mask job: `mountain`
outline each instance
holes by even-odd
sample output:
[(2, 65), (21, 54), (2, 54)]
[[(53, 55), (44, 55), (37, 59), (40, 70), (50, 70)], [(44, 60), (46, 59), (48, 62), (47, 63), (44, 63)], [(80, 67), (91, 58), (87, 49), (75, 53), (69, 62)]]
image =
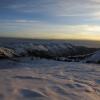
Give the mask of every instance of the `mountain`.
[(8, 43), (2, 43), (1, 41), (0, 54), (3, 55), (5, 57), (13, 57), (20, 56), (18, 57), (27, 56), (37, 57), (44, 58), (53, 59), (61, 57), (67, 57), (71, 56), (86, 55), (94, 52), (98, 49), (92, 48), (91, 48), (80, 46), (76, 46), (69, 43), (63, 42), (45, 41), (28, 41), (30, 42), (24, 41), (17, 41), (11, 42), (11, 41), (9, 42), (8, 40)]

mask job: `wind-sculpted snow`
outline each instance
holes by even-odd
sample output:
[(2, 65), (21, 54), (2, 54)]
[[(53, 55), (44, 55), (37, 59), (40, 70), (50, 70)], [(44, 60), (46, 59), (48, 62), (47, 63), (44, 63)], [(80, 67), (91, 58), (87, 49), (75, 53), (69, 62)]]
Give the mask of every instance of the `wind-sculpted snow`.
[(0, 61), (0, 100), (100, 100), (100, 65), (88, 64), (72, 62), (62, 62), (50, 60), (44, 60), (46, 59), (38, 60), (32, 60), (24, 57), (24, 58), (17, 59), (20, 61), (18, 61), (4, 60)]

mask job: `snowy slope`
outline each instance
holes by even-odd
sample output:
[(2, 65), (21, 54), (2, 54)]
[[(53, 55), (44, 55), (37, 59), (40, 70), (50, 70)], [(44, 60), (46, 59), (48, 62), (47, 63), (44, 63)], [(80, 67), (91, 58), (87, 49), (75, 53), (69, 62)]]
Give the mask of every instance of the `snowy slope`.
[(96, 52), (94, 54), (88, 58), (87, 59), (86, 61), (88, 62), (99, 63), (100, 63), (100, 50)]
[(100, 66), (98, 65), (87, 64), (77, 63), (71, 63), (63, 62), (48, 60), (43, 60), (45, 59), (39, 60), (30, 60), (29, 58), (23, 59), (22, 58), (17, 61), (18, 62), (7, 60), (1, 60), (0, 63), (0, 100), (100, 100)]
[(3, 58), (13, 58), (17, 59), (14, 57), (29, 57), (29, 55), (32, 59), (36, 57), (41, 58), (51, 59), (55, 60), (64, 61), (70, 61), (68, 62), (75, 61), (80, 61), (85, 59), (88, 55), (89, 54), (90, 54), (96, 51), (98, 49), (85, 47), (80, 46), (76, 46), (66, 42), (62, 41), (63, 42), (59, 41), (45, 40), (19, 40), (15, 39), (13, 40), (8, 40), (10, 41), (6, 40), (8, 41), (2, 40), (0, 43), (0, 56), (1, 60)]
[[(1, 49), (2, 47), (8, 49), (10, 48), (10, 50), (15, 52), (17, 55), (22, 56), (22, 55), (27, 56), (37, 56), (41, 57), (40, 56), (45, 58), (46, 57), (65, 57), (69, 56), (78, 55), (87, 54), (92, 52), (96, 50), (94, 49), (88, 48), (79, 46), (75, 46), (71, 44), (64, 42), (60, 42), (48, 41), (50, 42), (46, 41), (41, 40), (43, 41), (17, 41), (13, 40), (15, 41), (9, 41), (5, 43), (5, 42), (3, 43), (2, 41), (0, 44)], [(5, 53), (5, 50), (4, 51)], [(11, 55), (11, 52), (10, 53)], [(12, 54), (13, 56), (13, 53)]]

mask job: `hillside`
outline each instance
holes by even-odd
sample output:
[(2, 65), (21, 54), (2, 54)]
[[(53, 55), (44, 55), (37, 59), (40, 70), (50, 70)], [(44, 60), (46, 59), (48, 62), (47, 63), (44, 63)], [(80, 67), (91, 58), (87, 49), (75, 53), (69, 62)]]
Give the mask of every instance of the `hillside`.
[(59, 59), (57, 58), (62, 57), (68, 58), (66, 57), (72, 56), (85, 55), (90, 54), (96, 51), (98, 49), (94, 48), (90, 48), (81, 46), (76, 46), (69, 43), (56, 41), (57, 42), (52, 41), (46, 42), (48, 41), (9, 41), (5, 43), (4, 41), (2, 42), (1, 40), (0, 47), (0, 57), (3, 57), (4, 55), (4, 58), (8, 57), (12, 58), (10, 57), (24, 57), (22, 56), (26, 57), (29, 56), (33, 57), (37, 57), (51, 59), (57, 59), (55, 58)]

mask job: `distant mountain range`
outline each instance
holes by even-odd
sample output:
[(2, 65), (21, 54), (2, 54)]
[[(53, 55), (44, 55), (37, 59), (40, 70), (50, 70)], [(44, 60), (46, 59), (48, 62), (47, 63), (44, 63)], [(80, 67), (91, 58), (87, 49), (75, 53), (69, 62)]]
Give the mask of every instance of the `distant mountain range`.
[(29, 40), (31, 41), (27, 41), (23, 40), (25, 41), (15, 40), (17, 39), (13, 40), (13, 43), (11, 40), (3, 41), (3, 39), (0, 43), (0, 58), (8, 58), (25, 57), (29, 57), (33, 58), (36, 57), (50, 59), (65, 61), (80, 61), (86, 59), (88, 60), (85, 62), (93, 61), (91, 60), (89, 60), (91, 56), (93, 57), (91, 59), (95, 56), (92, 56), (96, 53), (93, 52), (96, 52), (100, 49), (95, 48), (91, 48), (82, 46), (76, 46), (69, 43), (62, 41), (64, 42), (56, 41), (48, 41), (44, 40), (43, 42), (43, 40), (37, 41), (33, 40), (35, 41)]

